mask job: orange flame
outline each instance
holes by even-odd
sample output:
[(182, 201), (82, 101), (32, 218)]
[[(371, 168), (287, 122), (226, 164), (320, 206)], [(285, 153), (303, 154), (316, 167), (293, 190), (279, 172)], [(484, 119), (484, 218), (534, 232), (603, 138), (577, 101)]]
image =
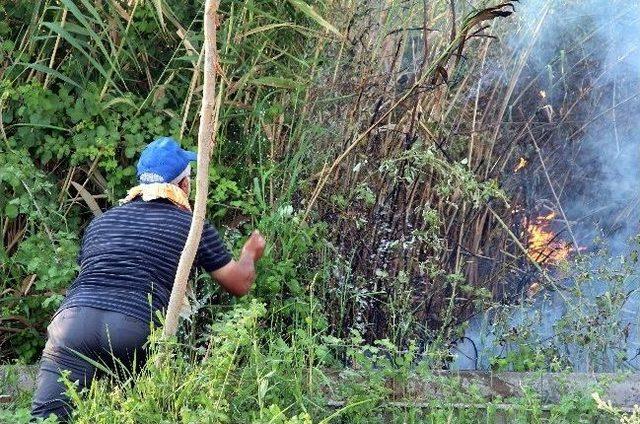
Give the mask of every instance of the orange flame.
[(520, 157), (518, 165), (514, 168), (514, 172), (517, 172), (524, 168), (527, 165), (528, 161), (524, 158)]
[(568, 258), (574, 249), (569, 244), (562, 240), (557, 239), (556, 234), (550, 228), (550, 223), (556, 216), (555, 211), (548, 214), (537, 218), (531, 223), (527, 225), (528, 241), (527, 251), (530, 257), (542, 264), (556, 264)]
[(538, 217), (536, 220), (546, 221), (550, 221), (556, 218), (556, 213), (552, 211), (546, 215)]

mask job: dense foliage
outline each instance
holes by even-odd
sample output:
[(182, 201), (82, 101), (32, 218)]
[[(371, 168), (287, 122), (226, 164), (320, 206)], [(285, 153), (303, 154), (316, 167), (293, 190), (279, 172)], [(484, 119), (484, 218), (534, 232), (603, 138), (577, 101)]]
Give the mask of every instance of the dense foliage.
[[(135, 182), (133, 164), (143, 145), (159, 135), (173, 135), (192, 147), (198, 120), (202, 45), (200, 4), (136, 1), (128, 5), (65, 1), (19, 2), (3, 7), (2, 97), (0, 102), (3, 161), (2, 212), (3, 295), (1, 299), (4, 354), (30, 362), (36, 360), (47, 320), (59, 303), (76, 269), (73, 259), (82, 230), (94, 214), (114, 205)], [(445, 222), (425, 197), (417, 213), (426, 225), (413, 232), (411, 245), (425, 245), (420, 268), (403, 270), (380, 265), (358, 274), (350, 274), (365, 265), (352, 263), (340, 227), (360, 228), (364, 224), (362, 213), (380, 203), (368, 182), (324, 189), (330, 176), (326, 164), (336, 150), (335, 138), (352, 136), (328, 125), (326, 111), (352, 96), (341, 94), (355, 74), (346, 73), (359, 54), (339, 30), (306, 3), (294, 0), (287, 2), (222, 2), (220, 13), (219, 43), (221, 112), (215, 164), (210, 171), (209, 217), (224, 229), (229, 246), (235, 246), (248, 230), (257, 225), (271, 241), (253, 295), (268, 302), (271, 320), (285, 329), (307, 315), (312, 299), (337, 312), (315, 322), (342, 337), (354, 326), (370, 340), (390, 334), (398, 344), (420, 335), (444, 344), (454, 323), (452, 305), (438, 299), (427, 325), (442, 324), (435, 333), (416, 322), (426, 304), (414, 305), (418, 291), (408, 288), (421, 274), (446, 292), (477, 289), (462, 283), (462, 275), (454, 269), (437, 269), (446, 245), (441, 234)], [(413, 186), (432, 178), (436, 195), (479, 206), (493, 196), (504, 197), (492, 180), (481, 184), (462, 163), (452, 162), (427, 143), (414, 143), (411, 149), (390, 156), (380, 163), (380, 173)], [(191, 335), (221, 306), (221, 295), (203, 275), (201, 320), (193, 320)], [(437, 58), (429, 73), (448, 65), (454, 47), (463, 49), (469, 30), (491, 17), (473, 18), (477, 13), (461, 23), (461, 35)], [(336, 3), (324, 10), (347, 26), (341, 11), (354, 20), (359, 9)], [(343, 126), (351, 132), (364, 124), (364, 115)], [(317, 197), (324, 190), (334, 205), (327, 208)], [(348, 225), (343, 219), (356, 211), (359, 217)], [(378, 323), (381, 309), (392, 320)], [(391, 285), (387, 293), (374, 287), (382, 283)], [(362, 30), (358, 24), (347, 37), (353, 38)], [(363, 234), (379, 243), (365, 227)], [(480, 298), (491, 294), (479, 287)], [(335, 88), (326, 90), (329, 77)], [(370, 274), (374, 285), (362, 279)]]
[[(478, 388), (459, 378), (436, 375), (427, 361), (416, 365), (417, 351), (415, 344), (402, 352), (387, 339), (368, 346), (357, 332), (345, 340), (324, 336), (308, 327), (308, 331), (296, 331), (287, 342), (273, 329), (260, 328), (259, 323), (266, 313), (263, 305), (253, 302), (216, 317), (213, 322), (207, 339), (201, 348), (158, 340), (159, 332), (152, 337), (150, 358), (145, 367), (134, 374), (126, 370), (110, 370), (97, 363), (112, 378), (99, 381), (89, 390), (80, 394), (68, 382), (69, 392), (76, 406), (74, 423), (119, 423), (280, 423), (284, 424), (344, 422), (353, 423), (454, 423), (472, 424), (480, 422), (549, 423), (610, 423), (609, 415), (599, 412), (589, 393), (579, 393), (571, 388), (571, 382), (567, 379), (567, 390), (556, 405), (549, 407), (538, 393), (524, 386), (522, 397), (486, 399)], [(11, 412), (0, 412), (0, 422), (5, 419), (17, 424), (28, 423), (27, 408), (19, 407)], [(341, 351), (353, 366), (340, 372), (334, 359)], [(415, 390), (420, 386), (437, 388), (437, 394)], [(532, 381), (540, 376), (533, 374)]]
[[(44, 2), (34, 8), (31, 1), (2, 6), (3, 52), (1, 74), (2, 155), (0, 161), (3, 248), (2, 273), (3, 295), (0, 301), (3, 328), (2, 353), (33, 362), (42, 346), (42, 331), (76, 271), (75, 256), (82, 229), (93, 215), (82, 199), (91, 198), (94, 208), (109, 208), (135, 183), (135, 158), (144, 145), (159, 135), (173, 135), (192, 147), (198, 109), (199, 54), (201, 43), (199, 5), (165, 4), (160, 16), (153, 2), (136, 2), (129, 15), (113, 4), (99, 10), (87, 2)], [(276, 200), (273, 183), (295, 185), (295, 172), (289, 172), (286, 165), (277, 170), (268, 150), (262, 127), (269, 124), (286, 109), (295, 108), (304, 82), (297, 80), (312, 63), (304, 62), (303, 50), (308, 39), (319, 36), (292, 4), (243, 6), (228, 4), (221, 6), (224, 23), (219, 32), (222, 73), (230, 86), (225, 89), (216, 165), (211, 168), (210, 219), (228, 224), (227, 238), (231, 247), (245, 230), (258, 224), (273, 241), (263, 269), (270, 270), (254, 293), (272, 299), (303, 294), (298, 268), (304, 267), (314, 228), (295, 232), (286, 227), (293, 218), (290, 203), (292, 190), (280, 186)], [(273, 24), (273, 12), (285, 23), (294, 18), (300, 25), (283, 24), (278, 38), (264, 36), (263, 24)], [(266, 60), (267, 55), (287, 48), (289, 54), (275, 61)], [(40, 63), (46, 54), (55, 70)], [(208, 284), (203, 296), (212, 295), (212, 285)], [(246, 31), (255, 31), (254, 36), (241, 36)]]

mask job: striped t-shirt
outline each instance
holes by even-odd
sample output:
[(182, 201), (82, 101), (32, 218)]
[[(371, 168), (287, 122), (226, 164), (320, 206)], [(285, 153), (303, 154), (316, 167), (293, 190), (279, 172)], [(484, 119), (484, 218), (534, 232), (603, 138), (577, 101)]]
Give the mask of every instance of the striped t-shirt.
[[(165, 200), (146, 201), (135, 200), (122, 206), (113, 208), (91, 222), (86, 230), (78, 260), (80, 267), (79, 274), (68, 290), (67, 295), (58, 311), (75, 306), (85, 306), (119, 312), (146, 322), (155, 318), (155, 310), (165, 310), (168, 304), (180, 256), (189, 231), (192, 215)], [(194, 264), (208, 272), (216, 270), (230, 262), (231, 257), (214, 227), (206, 222)]]

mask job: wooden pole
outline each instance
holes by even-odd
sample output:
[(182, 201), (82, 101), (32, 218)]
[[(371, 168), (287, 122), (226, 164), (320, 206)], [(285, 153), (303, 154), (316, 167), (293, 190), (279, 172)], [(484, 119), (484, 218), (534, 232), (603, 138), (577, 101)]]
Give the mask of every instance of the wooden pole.
[(206, 0), (204, 12), (205, 57), (204, 62), (204, 84), (198, 136), (196, 187), (192, 221), (186, 242), (180, 258), (169, 302), (163, 333), (164, 337), (169, 337), (175, 335), (179, 321), (179, 314), (184, 298), (189, 276), (201, 238), (205, 217), (208, 192), (208, 175), (211, 152), (215, 143), (215, 81), (217, 65), (216, 34), (216, 15), (218, 8), (218, 0)]

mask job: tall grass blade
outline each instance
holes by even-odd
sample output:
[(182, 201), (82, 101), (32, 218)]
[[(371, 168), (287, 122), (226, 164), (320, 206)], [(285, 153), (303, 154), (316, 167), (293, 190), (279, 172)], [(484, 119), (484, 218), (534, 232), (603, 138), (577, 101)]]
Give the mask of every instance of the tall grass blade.
[(330, 23), (326, 20), (311, 6), (305, 2), (301, 0), (288, 0), (291, 4), (308, 17), (324, 28), (328, 31), (333, 33), (340, 38), (344, 37), (337, 28)]
[(160, 25), (164, 32), (165, 30), (166, 32), (166, 24), (164, 18), (163, 7), (162, 3), (164, 2), (161, 0), (153, 0), (153, 2), (157, 12), (158, 18)]
[[(110, 45), (112, 52), (109, 52), (104, 45), (102, 41), (105, 37), (102, 37), (95, 32), (90, 23), (87, 16), (85, 16), (71, 0), (60, 0), (84, 27), (88, 31), (88, 35), (94, 42), (97, 47), (101, 52), (109, 65), (118, 77), (123, 80), (118, 68), (112, 60), (112, 54), (115, 50), (115, 46)], [(81, 0), (82, 3), (96, 19), (91, 19), (91, 21), (96, 23), (104, 32), (106, 26), (95, 8), (86, 0)], [(108, 37), (106, 37), (109, 42), (112, 40)]]
[(83, 89), (79, 84), (70, 78), (59, 72), (45, 65), (37, 63), (27, 63), (19, 62), (15, 64), (27, 67), (25, 68), (30, 68), (43, 73), (48, 74), (65, 82), (81, 90)]
[(246, 32), (237, 38), (241, 39), (252, 35), (257, 34), (263, 32), (270, 31), (274, 29), (283, 28), (289, 28), (300, 31), (304, 34), (311, 32), (310, 29), (303, 26), (290, 23), (276, 23), (272, 24), (265, 25), (251, 29)]
[(44, 22), (43, 25), (62, 37), (66, 41), (77, 50), (84, 56), (85, 56), (94, 67), (103, 77), (107, 78), (108, 76), (107, 72), (101, 64), (94, 58), (82, 47), (87, 45), (71, 35), (67, 30), (62, 27), (57, 23), (51, 22)]
[(68, 349), (80, 358), (112, 378), (116, 378), (117, 374), (106, 366), (106, 365), (99, 362), (85, 355), (80, 352), (73, 349)]

